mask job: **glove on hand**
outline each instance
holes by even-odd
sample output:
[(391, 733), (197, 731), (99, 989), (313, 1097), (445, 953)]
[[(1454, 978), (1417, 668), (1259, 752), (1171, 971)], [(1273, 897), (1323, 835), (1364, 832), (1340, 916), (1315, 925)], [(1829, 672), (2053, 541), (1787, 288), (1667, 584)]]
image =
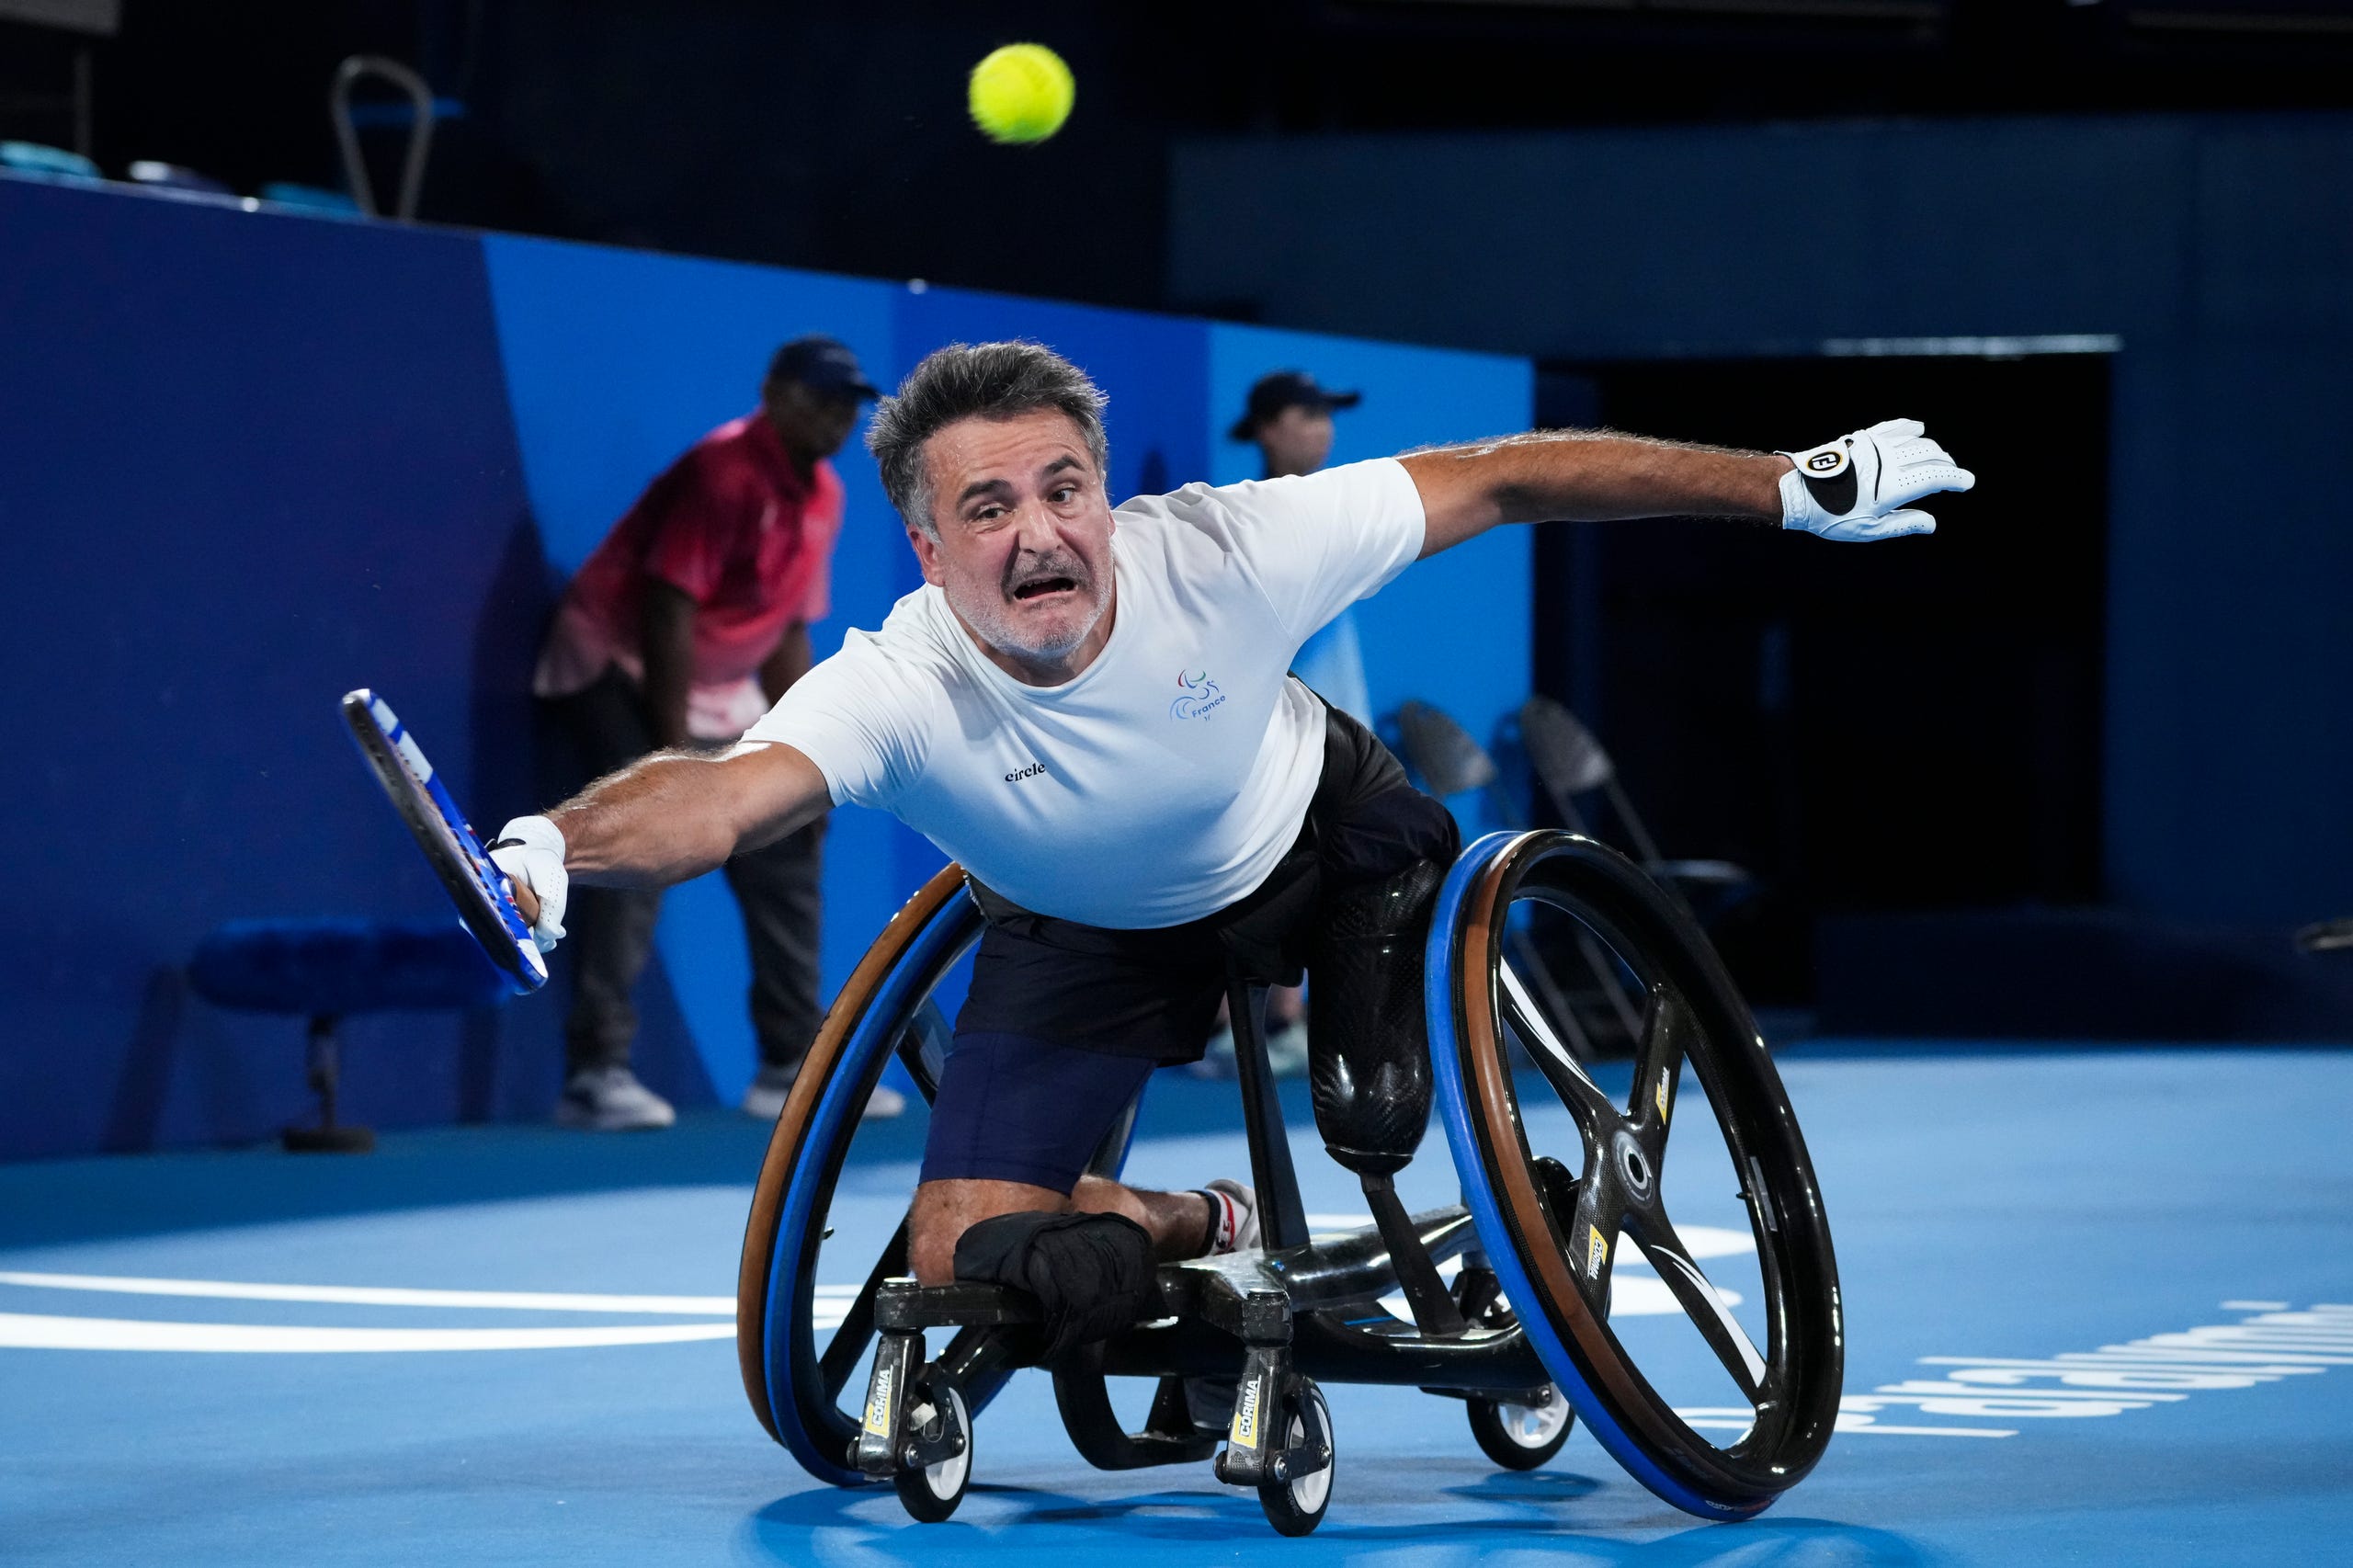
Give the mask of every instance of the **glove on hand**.
[(565, 841), (560, 829), (546, 816), (533, 815), (510, 820), (489, 848), (489, 858), (509, 878), (530, 889), (540, 905), (530, 933), (540, 953), (551, 951), (566, 934), (562, 923), (568, 898), (568, 874), (564, 867)]
[(1965, 492), (1974, 485), (1974, 475), (1958, 466), (1938, 444), (1926, 437), (1919, 421), (1889, 420), (1804, 452), (1783, 452), (1796, 466), (1779, 480), (1785, 528), (1798, 528), (1840, 542), (1868, 541), (1934, 531), (1936, 522), (1927, 513), (1908, 509), (1910, 503), (1938, 491)]

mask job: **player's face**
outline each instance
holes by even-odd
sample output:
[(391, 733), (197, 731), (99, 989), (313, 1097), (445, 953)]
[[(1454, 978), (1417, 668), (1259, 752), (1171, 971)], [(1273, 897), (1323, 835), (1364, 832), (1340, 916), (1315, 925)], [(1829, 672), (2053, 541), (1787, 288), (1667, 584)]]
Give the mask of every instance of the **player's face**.
[(1321, 469), (1329, 456), (1334, 438), (1334, 422), (1330, 411), (1294, 404), (1286, 407), (1260, 426), (1258, 437), (1271, 476), (1312, 473)]
[(941, 588), (960, 618), (1017, 677), (1051, 685), (1085, 669), (1108, 636), (1115, 586), (1109, 540), (1115, 528), (1101, 476), (1077, 424), (1057, 410), (1038, 410), (1005, 420), (966, 419), (949, 425), (924, 445), (938, 539), (908, 529), (927, 582)]

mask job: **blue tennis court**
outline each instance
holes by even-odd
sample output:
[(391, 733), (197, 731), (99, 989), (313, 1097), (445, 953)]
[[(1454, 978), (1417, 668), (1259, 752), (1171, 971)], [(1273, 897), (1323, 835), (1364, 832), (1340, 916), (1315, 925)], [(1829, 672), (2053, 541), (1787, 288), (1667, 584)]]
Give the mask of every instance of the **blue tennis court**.
[[(1244, 1561), (2188, 1564), (2328, 1560), (2353, 1524), (2353, 1156), (2342, 1131), (2353, 1053), (2272, 1049), (1910, 1051), (1825, 1043), (1782, 1058), (1818, 1164), (1839, 1248), (1850, 1336), (1842, 1430), (1817, 1472), (1756, 1522), (1702, 1527), (1642, 1491), (1582, 1432), (1542, 1471), (1500, 1473), (1477, 1452), (1457, 1404), (1406, 1391), (1330, 1388), (1340, 1458), (1330, 1519), (1307, 1540), (1275, 1538), (1250, 1494), (1220, 1487), (1203, 1467), (1093, 1472), (1069, 1449), (1042, 1375), (1025, 1372), (978, 1422), (973, 1493), (949, 1524), (913, 1525), (886, 1489), (845, 1493), (813, 1483), (752, 1422), (738, 1382), (731, 1319), (737, 1246), (763, 1131), (736, 1116), (703, 1113), (671, 1134), (597, 1141), (516, 1127), (402, 1133), (370, 1161), (295, 1160), (274, 1150), (25, 1164), (0, 1170), (0, 1537), (13, 1563), (383, 1562), (906, 1563), (1091, 1562), (1123, 1551)], [(1129, 1171), (1142, 1184), (1188, 1185), (1245, 1166), (1232, 1085), (1163, 1074)], [(1360, 1222), (1354, 1184), (1320, 1156), (1302, 1117), (1293, 1131), (1317, 1223)], [(916, 1133), (909, 1122), (865, 1136), (849, 1182), (902, 1191)], [(1435, 1141), (1401, 1183), (1410, 1202), (1446, 1202), (1452, 1171)], [(1619, 1313), (1643, 1304), (1630, 1277)]]

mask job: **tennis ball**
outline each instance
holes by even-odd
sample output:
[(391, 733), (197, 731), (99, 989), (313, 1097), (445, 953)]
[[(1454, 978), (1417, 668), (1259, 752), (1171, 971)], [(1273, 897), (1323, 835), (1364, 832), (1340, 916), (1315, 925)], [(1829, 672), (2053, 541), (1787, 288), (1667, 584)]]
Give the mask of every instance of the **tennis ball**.
[(1074, 78), (1065, 62), (1051, 49), (1037, 43), (1015, 43), (994, 50), (974, 67), (969, 80), (969, 108), (973, 121), (991, 139), (1000, 143), (1036, 143), (1054, 135), (1067, 119), (1074, 99)]

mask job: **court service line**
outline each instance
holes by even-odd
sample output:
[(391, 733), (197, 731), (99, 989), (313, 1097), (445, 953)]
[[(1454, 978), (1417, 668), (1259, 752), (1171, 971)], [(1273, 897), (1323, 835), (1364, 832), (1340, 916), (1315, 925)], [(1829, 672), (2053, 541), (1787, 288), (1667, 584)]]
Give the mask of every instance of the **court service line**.
[(733, 1323), (511, 1329), (394, 1329), (219, 1324), (46, 1316), (0, 1312), (0, 1347), (99, 1351), (248, 1353), (325, 1353), (549, 1349), (665, 1344), (733, 1337)]
[(467, 1290), (298, 1285), (170, 1278), (0, 1271), (0, 1285), (155, 1296), (364, 1305), (733, 1317), (736, 1303), (733, 1296), (681, 1296)]

